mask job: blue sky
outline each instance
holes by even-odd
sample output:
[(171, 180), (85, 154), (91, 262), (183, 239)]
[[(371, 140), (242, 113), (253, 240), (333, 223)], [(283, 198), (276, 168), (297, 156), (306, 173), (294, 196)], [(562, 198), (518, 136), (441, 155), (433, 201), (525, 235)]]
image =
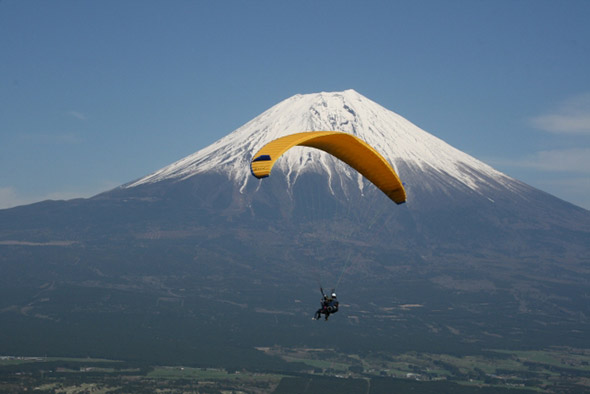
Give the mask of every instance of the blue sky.
[(519, 0), (313, 1), (155, 1), (145, 0), (63, 1), (5, 0), (0, 2), (0, 209), (42, 200), (88, 197), (153, 172), (216, 141), (280, 101), (295, 94), (353, 89), (404, 117), (425, 130), (511, 176), (590, 210), (590, 1)]

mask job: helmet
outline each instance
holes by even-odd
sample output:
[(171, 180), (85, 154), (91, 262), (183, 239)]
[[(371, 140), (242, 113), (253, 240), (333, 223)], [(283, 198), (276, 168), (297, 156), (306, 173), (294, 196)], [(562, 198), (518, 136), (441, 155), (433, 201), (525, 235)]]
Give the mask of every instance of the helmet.
[(334, 291), (331, 295), (331, 297), (336, 298), (336, 294)]

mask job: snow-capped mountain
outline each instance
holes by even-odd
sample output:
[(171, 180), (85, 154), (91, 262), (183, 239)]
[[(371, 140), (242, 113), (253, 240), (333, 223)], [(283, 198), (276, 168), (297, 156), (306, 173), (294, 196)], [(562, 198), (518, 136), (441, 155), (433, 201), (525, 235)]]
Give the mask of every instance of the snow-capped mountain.
[[(395, 223), (395, 234), (380, 234), (367, 242), (403, 249), (421, 242), (424, 251), (442, 244), (452, 245), (467, 256), (474, 249), (510, 254), (516, 244), (529, 242), (534, 239), (544, 245), (533, 252), (542, 256), (550, 246), (545, 242), (569, 231), (590, 231), (588, 212), (514, 179), (448, 144), (405, 119), (353, 90), (326, 92), (293, 96), (279, 103), (213, 144), (154, 173), (107, 193), (101, 197), (142, 196), (170, 203), (176, 208), (188, 203), (191, 210), (201, 209), (207, 220), (216, 215), (238, 217), (253, 226), (266, 227), (265, 218), (277, 223), (308, 226), (318, 219), (356, 220), (358, 227), (355, 232), (363, 234), (368, 228), (356, 218), (345, 218), (351, 212), (363, 212), (360, 216), (380, 218), (384, 226)], [(262, 146), (277, 138), (302, 131), (336, 131), (353, 134), (373, 147), (390, 162), (405, 185), (407, 200), (403, 207), (394, 209), (377, 189), (348, 165), (320, 150), (304, 147), (295, 147), (285, 153), (276, 163), (268, 181), (254, 178), (249, 171), (252, 158)], [(348, 224), (341, 222), (334, 231), (344, 231)], [(316, 201), (317, 206), (310, 212), (310, 201)], [(552, 233), (537, 231), (550, 228)]]
[[(279, 103), (215, 143), (154, 173), (124, 186), (129, 188), (165, 180), (181, 180), (189, 178), (196, 174), (208, 172), (218, 172), (226, 174), (234, 183), (241, 185), (241, 191), (250, 182), (259, 182), (250, 175), (249, 163), (253, 156), (264, 144), (282, 136), (303, 131), (339, 131), (352, 134), (365, 141), (383, 155), (394, 167), (403, 181), (410, 185), (408, 192), (411, 200), (413, 185), (424, 184), (424, 174), (446, 178), (445, 182), (430, 183), (429, 188), (449, 188), (445, 185), (460, 185), (478, 193), (483, 185), (513, 188), (518, 187), (514, 180), (471, 156), (454, 148), (440, 139), (428, 133), (397, 114), (381, 106), (353, 90), (340, 92), (296, 95)], [(285, 153), (273, 171), (280, 171), (287, 177), (289, 186), (295, 184), (300, 174), (310, 172), (330, 175), (327, 180), (335, 185), (352, 180), (362, 192), (368, 182), (344, 163), (319, 150), (297, 147)]]

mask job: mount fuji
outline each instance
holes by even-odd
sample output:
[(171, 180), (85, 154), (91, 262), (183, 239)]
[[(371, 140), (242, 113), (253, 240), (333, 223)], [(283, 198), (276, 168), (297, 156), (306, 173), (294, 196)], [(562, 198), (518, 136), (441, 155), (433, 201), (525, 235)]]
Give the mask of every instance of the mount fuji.
[[(374, 147), (397, 167), (403, 167), (404, 179), (420, 181), (425, 173), (436, 175), (455, 186), (459, 185), (476, 192), (485, 185), (489, 186), (522, 189), (515, 181), (487, 165), (456, 149), (414, 125), (402, 117), (384, 108), (353, 90), (343, 92), (296, 95), (278, 104), (217, 142), (152, 174), (124, 186), (129, 188), (165, 180), (185, 180), (197, 174), (213, 171), (226, 174), (230, 181), (241, 185), (241, 191), (250, 182), (256, 182), (249, 175), (249, 163), (253, 154), (267, 142), (295, 132), (319, 130), (326, 131), (339, 131), (355, 135)], [(330, 185), (352, 182), (357, 184), (361, 193), (365, 187), (365, 183), (360, 175), (354, 173), (343, 163), (320, 151), (302, 152), (296, 150), (285, 153), (280, 166), (281, 171), (287, 174), (289, 184), (293, 184), (301, 173), (310, 172), (327, 175)], [(439, 183), (438, 191), (449, 190), (453, 187), (442, 187)]]
[[(344, 351), (414, 351), (466, 353), (495, 348), (542, 348), (556, 345), (586, 348), (590, 311), (590, 212), (523, 183), (458, 150), (400, 116), (352, 90), (291, 96), (211, 145), (153, 173), (88, 199), (44, 202), (0, 211), (0, 316), (7, 330), (0, 337), (0, 347), (6, 353), (90, 354), (97, 357), (136, 357), (204, 363), (212, 357), (225, 363), (245, 355), (260, 360), (256, 347), (277, 345), (339, 348)], [(406, 186), (407, 202), (399, 207), (345, 163), (319, 150), (297, 146), (283, 155), (267, 179), (258, 180), (250, 174), (250, 161), (259, 148), (278, 137), (302, 131), (336, 131), (353, 134), (371, 145), (389, 161)], [(342, 310), (330, 320), (331, 335), (309, 319), (317, 306), (318, 284), (338, 289)], [(11, 340), (25, 333), (41, 339), (32, 342)]]
[[(295, 221), (308, 216), (327, 218), (330, 214), (342, 220), (342, 210), (354, 213), (356, 222), (361, 225), (356, 231), (362, 233), (362, 217), (369, 217), (373, 220), (382, 220), (384, 226), (397, 227), (395, 240), (389, 240), (389, 234), (378, 240), (405, 248), (417, 242), (429, 242), (432, 247), (450, 242), (470, 256), (474, 242), (491, 253), (501, 253), (510, 257), (519, 244), (535, 239), (541, 243), (528, 257), (542, 258), (563, 229), (564, 233), (580, 230), (587, 236), (590, 229), (589, 212), (533, 188), (498, 171), (419, 128), (407, 120), (352, 90), (342, 92), (296, 95), (276, 105), (215, 143), (151, 174), (122, 186), (104, 196), (143, 194), (153, 197), (162, 194), (164, 200), (188, 195), (184, 192), (170, 193), (170, 189), (188, 187), (203, 190), (211, 179), (210, 191), (224, 189), (225, 193), (199, 194), (199, 200), (215, 194), (215, 205), (223, 216), (250, 213), (250, 219), (281, 212), (281, 222)], [(353, 134), (371, 145), (390, 162), (405, 184), (408, 197), (406, 206), (401, 209), (387, 205), (373, 186), (358, 173), (339, 160), (319, 150), (297, 147), (285, 153), (277, 163), (270, 179), (260, 181), (251, 176), (249, 166), (253, 154), (270, 141), (296, 131), (338, 131)], [(559, 242), (570, 242), (568, 235)], [(576, 244), (567, 250), (578, 250)], [(409, 230), (412, 234), (403, 236)]]

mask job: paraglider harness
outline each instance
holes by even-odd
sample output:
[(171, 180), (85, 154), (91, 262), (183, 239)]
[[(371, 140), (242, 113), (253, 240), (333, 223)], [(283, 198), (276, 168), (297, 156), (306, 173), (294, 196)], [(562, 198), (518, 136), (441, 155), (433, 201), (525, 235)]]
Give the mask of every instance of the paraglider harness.
[(322, 293), (321, 307), (316, 312), (314, 319), (318, 321), (323, 313), (325, 316), (325, 320), (328, 320), (329, 315), (338, 311), (339, 302), (336, 297), (335, 290), (336, 289), (332, 289), (328, 297), (320, 286), (321, 295)]

